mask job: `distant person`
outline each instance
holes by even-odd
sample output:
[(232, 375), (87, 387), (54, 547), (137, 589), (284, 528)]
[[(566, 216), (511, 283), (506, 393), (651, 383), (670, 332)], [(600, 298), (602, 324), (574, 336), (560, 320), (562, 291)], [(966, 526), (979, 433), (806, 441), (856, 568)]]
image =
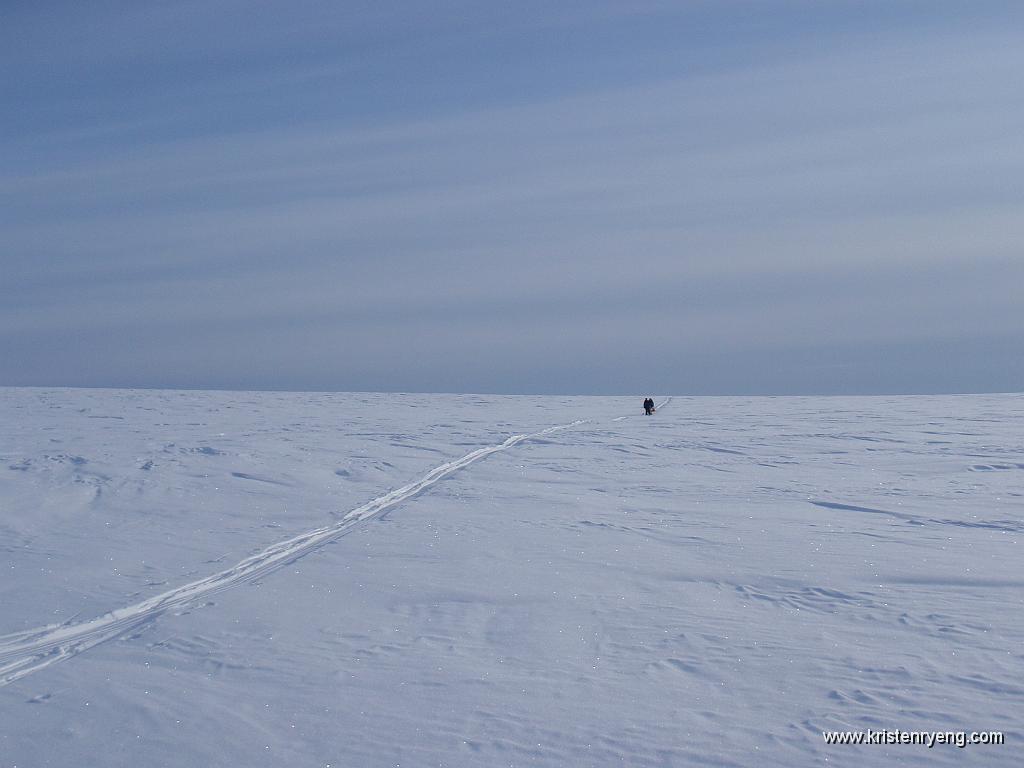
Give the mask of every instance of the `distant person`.
[(649, 416), (653, 413), (655, 409), (655, 405), (653, 399), (648, 397), (644, 400), (643, 407), (644, 405), (645, 414)]

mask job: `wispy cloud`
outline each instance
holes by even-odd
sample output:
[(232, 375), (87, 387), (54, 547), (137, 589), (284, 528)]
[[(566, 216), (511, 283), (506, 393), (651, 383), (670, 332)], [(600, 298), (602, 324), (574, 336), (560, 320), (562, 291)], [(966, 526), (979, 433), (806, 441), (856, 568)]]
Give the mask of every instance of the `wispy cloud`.
[[(280, 81), (314, 89), (322, 73), (359, 65), (360, 58), (300, 57), (298, 65), (261, 58), (256, 67), (203, 65), (203, 102), (189, 107), (207, 117), (208, 130), (165, 134), (146, 121), (110, 119), (117, 142), (93, 144), (103, 121), (33, 137), (21, 131), (8, 139), (23, 155), (0, 171), (3, 276), (0, 285), (0, 379), (9, 382), (508, 390), (512, 385), (534, 391), (599, 391), (624, 386), (617, 368), (628, 359), (638, 387), (648, 380), (667, 390), (812, 391), (837, 387), (803, 361), (765, 378), (757, 351), (843, 349), (853, 366), (849, 389), (948, 389), (929, 366), (878, 382), (884, 350), (980, 343), (992, 353), (970, 386), (1004, 390), (1015, 373), (997, 362), (1024, 324), (1013, 286), (1023, 284), (1022, 109), (1015, 92), (1022, 56), (1012, 35), (980, 21), (968, 38), (953, 24), (834, 37), (837, 45), (691, 71), (649, 72), (631, 82), (580, 82), (529, 98), (448, 100), (447, 109), (286, 116), (269, 104), (267, 119), (216, 126), (217, 104), (208, 94), (267, 69)], [(544, 25), (556, 36), (573, 33), (573, 20), (541, 16), (498, 40), (513, 66), (529, 69), (529, 43)], [(328, 13), (344, 41), (380, 24), (392, 38), (424, 46), (416, 18), (362, 16), (351, 25)], [(212, 43), (201, 35), (173, 55), (153, 41), (168, 20), (143, 11), (124, 22), (162, 56), (209, 58)], [(332, 37), (298, 22), (275, 39), (282, 52), (328, 46)], [(135, 39), (88, 60), (100, 69), (150, 57)], [(244, 64), (269, 30), (261, 25), (245, 43), (230, 43), (225, 57)], [(62, 67), (88, 56), (84, 39), (110, 32), (86, 27)], [(714, 370), (695, 373), (688, 362), (697, 356)], [(305, 90), (296, 99), (319, 102), (323, 95)], [(488, 36), (467, 21), (476, 42)]]

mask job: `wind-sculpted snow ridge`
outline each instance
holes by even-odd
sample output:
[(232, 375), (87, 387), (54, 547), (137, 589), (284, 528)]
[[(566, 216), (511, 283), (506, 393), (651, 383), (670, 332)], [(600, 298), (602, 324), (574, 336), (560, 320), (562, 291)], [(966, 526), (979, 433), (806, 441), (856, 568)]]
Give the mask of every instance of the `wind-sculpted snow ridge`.
[[(806, 766), (845, 761), (927, 768), (968, 764), (1017, 768), (1024, 692), (1024, 613), (1014, 610), (1024, 585), (1024, 399), (1020, 395), (678, 398), (646, 417), (637, 398), (0, 389), (0, 677), (23, 677), (0, 689), (2, 764), (73, 765), (82, 753), (101, 756), (94, 762), (190, 768), (196, 765), (533, 765), (750, 765)], [(367, 503), (477, 449), (577, 419), (586, 423), (495, 453), (352, 528), (342, 517), (371, 515), (389, 500)], [(876, 732), (880, 725), (905, 732), (1000, 732), (1005, 745), (833, 745), (822, 732)]]
[(513, 435), (501, 443), (475, 450), (458, 459), (439, 465), (417, 480), (380, 496), (349, 512), (334, 524), (318, 528), (277, 543), (244, 559), (227, 569), (85, 622), (50, 625), (0, 637), (0, 688), (53, 664), (76, 655), (150, 621), (167, 610), (184, 608), (198, 600), (246, 582), (252, 582), (302, 557), (344, 534), (357, 525), (418, 494), (453, 473), (495, 453), (507, 450), (523, 442), (583, 424), (589, 420), (578, 420), (528, 434)]

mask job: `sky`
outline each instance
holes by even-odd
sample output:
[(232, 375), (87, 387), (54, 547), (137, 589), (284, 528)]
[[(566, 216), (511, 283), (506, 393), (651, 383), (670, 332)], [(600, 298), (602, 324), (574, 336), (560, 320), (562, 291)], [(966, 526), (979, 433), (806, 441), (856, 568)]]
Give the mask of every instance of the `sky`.
[(575, 394), (848, 394), (1024, 391), (1024, 4), (1013, 2), (792, 1), (568, 2), (27, 2), (8, 0), (0, 18), (0, 385)]

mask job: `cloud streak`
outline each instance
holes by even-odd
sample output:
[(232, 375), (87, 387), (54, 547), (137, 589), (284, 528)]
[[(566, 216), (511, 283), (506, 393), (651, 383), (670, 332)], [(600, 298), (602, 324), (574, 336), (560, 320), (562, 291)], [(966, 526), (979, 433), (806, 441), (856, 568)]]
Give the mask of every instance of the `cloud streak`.
[[(632, 70), (632, 82), (555, 79), (533, 97), (458, 98), (456, 91), (481, 92), (471, 66), (428, 108), (326, 111), (323, 75), (380, 65), (374, 47), (332, 58), (323, 48), (379, 26), (384, 52), (434, 50), (413, 17), (380, 18), (369, 12), (348, 24), (324, 9), (331, 33), (297, 21), (274, 40), (298, 65), (254, 58), (262, 27), (217, 65), (203, 37), (172, 54), (161, 43), (150, 56), (134, 42), (90, 58), (85, 44), (60, 60), (106, 70), (134, 61), (197, 59), (200, 100), (188, 108), (213, 126), (220, 104), (208, 94), (268, 72), (297, 91), (262, 118), (194, 131), (152, 130), (155, 114), (88, 120), (63, 131), (5, 136), (19, 156), (0, 171), (3, 276), (0, 285), (0, 383), (552, 392), (612, 392), (627, 389), (706, 392), (925, 391), (1014, 389), (1021, 371), (1004, 361), (1018, 351), (1024, 316), (1012, 288), (1024, 279), (1021, 127), (1024, 111), (1015, 94), (1022, 56), (1013, 38), (982, 16), (921, 29), (891, 26), (851, 36), (826, 14), (816, 23), (836, 44), (786, 52), (807, 29), (782, 30), (757, 41), (755, 57), (718, 64), (668, 66), (673, 38), (635, 52), (656, 71)], [(609, 9), (588, 18), (537, 17), (494, 35), (466, 18), (467, 54), (489, 42), (527, 79), (544, 79), (529, 58), (539, 37), (604, 31)], [(687, 43), (687, 19), (717, 30), (735, 12), (697, 3), (677, 24), (675, 44)], [(973, 345), (971, 376), (940, 373), (948, 350)], [(844, 379), (824, 375), (812, 359), (826, 349), (840, 355)], [(160, 13), (126, 20), (131, 29), (163, 28)], [(156, 78), (148, 101), (181, 87)], [(309, 120), (287, 111), (294, 100), (311, 105)], [(571, 70), (580, 52), (570, 49), (560, 63)], [(772, 349), (779, 364), (766, 374), (764, 356)], [(223, 25), (233, 6), (220, 5), (215, 17)]]

